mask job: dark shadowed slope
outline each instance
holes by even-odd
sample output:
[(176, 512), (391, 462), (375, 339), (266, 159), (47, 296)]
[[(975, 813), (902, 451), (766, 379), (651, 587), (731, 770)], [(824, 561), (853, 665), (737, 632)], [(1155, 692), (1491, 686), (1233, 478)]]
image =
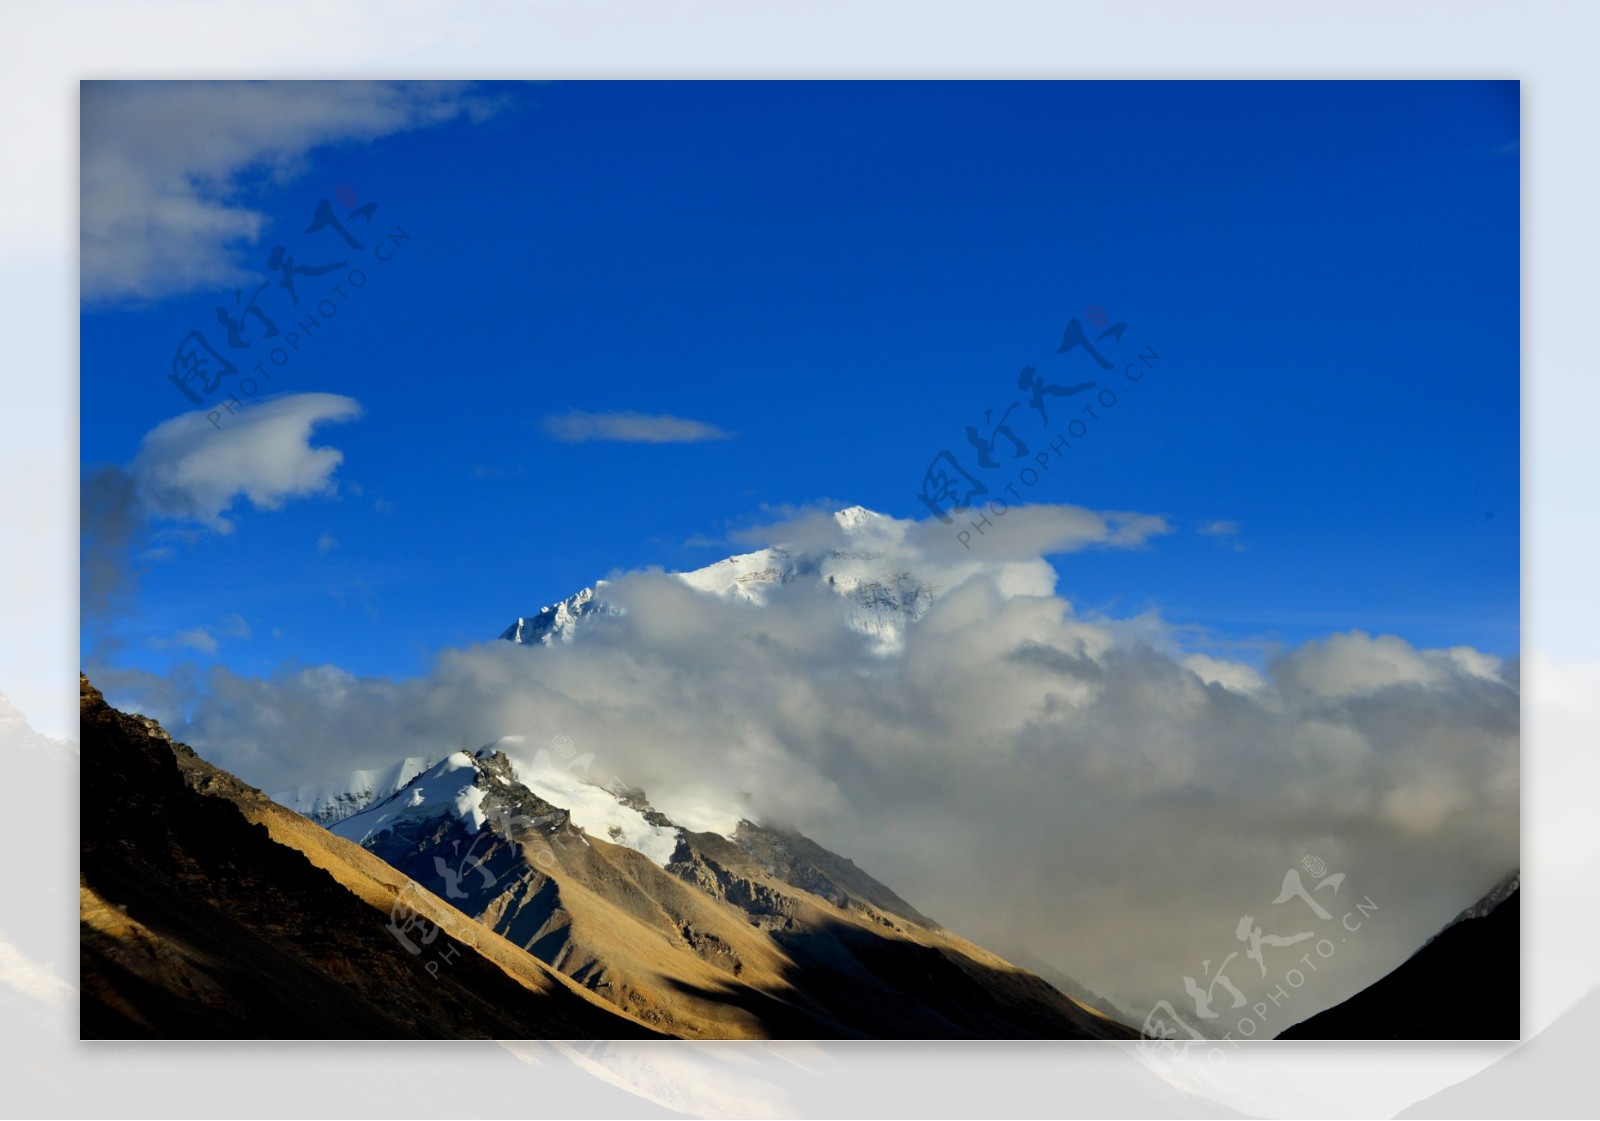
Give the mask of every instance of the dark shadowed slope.
[(327, 833), (175, 743), (153, 721), (111, 710), (85, 677), (81, 683), (81, 1035), (85, 1038), (243, 1038), (628, 1037), (654, 1034), (482, 926), (472, 923), (359, 847)]
[[(742, 821), (730, 836), (681, 830), (665, 863), (576, 827), (568, 810), (544, 800), (519, 780), (509, 758), (492, 748), (452, 755), (385, 802), (335, 825), (419, 884), (633, 1016), (673, 1034), (699, 1038), (1133, 1038), (1132, 1030), (1073, 1001), (1042, 979), (939, 927), (854, 864), (793, 831)], [(619, 795), (661, 828), (673, 827), (636, 789)]]
[(1520, 1038), (1520, 927), (1519, 890), (1514, 879), (1504, 882), (1416, 952), (1398, 968), (1348, 1000), (1287, 1029), (1279, 1039), (1399, 1039), (1500, 1040)]

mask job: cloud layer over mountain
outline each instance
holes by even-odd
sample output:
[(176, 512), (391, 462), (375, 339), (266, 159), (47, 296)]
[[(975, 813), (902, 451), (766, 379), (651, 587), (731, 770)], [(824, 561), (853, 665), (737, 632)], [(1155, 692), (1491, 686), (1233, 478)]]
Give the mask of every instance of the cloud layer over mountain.
[[(443, 652), (428, 675), (408, 680), (360, 678), (331, 666), (286, 668), (263, 680), (214, 667), (200, 689), (177, 696), (126, 690), (213, 761), (270, 790), (342, 771), (523, 734), (529, 755), (561, 734), (690, 825), (744, 815), (790, 823), (851, 858), (928, 914), (1012, 959), (1050, 964), (1140, 1014), (1162, 996), (1182, 1005), (1184, 975), (1203, 978), (1245, 945), (1234, 938), (1241, 915), (1282, 936), (1310, 929), (1303, 903), (1274, 904), (1286, 871), (1311, 855), (1346, 875), (1337, 895), (1318, 893), (1336, 917), (1367, 896), (1378, 908), (1268, 1021), (1273, 1033), (1358, 989), (1385, 971), (1518, 862), (1519, 667), (1471, 649), (1419, 650), (1398, 638), (1350, 631), (1277, 654), (1258, 667), (1189, 649), (1160, 620), (1083, 618), (1058, 594), (1043, 549), (1136, 546), (1166, 527), (1160, 519), (1063, 508), (1012, 511), (984, 538), (981, 558), (952, 542), (948, 526), (884, 519), (875, 540), (886, 565), (917, 573), (939, 593), (898, 651), (886, 655), (844, 624), (840, 597), (805, 579), (774, 587), (764, 606), (710, 596), (658, 571), (615, 575), (604, 593), (624, 614), (593, 619), (570, 645), (532, 649), (495, 642)], [(1241, 953), (1227, 974), (1256, 1003), (1310, 945), (1266, 950), (1267, 978)], [(813, 550), (860, 546), (860, 538), (828, 518), (802, 517), (774, 531), (787, 543)]]

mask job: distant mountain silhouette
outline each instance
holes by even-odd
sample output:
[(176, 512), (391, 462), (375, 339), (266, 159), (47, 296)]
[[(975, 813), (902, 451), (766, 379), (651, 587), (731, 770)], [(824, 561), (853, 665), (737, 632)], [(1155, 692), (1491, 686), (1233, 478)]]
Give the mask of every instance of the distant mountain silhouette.
[(1518, 880), (1510, 876), (1389, 974), (1346, 1001), (1293, 1026), (1278, 1036), (1284, 1039), (1337, 1039), (1496, 1040), (1520, 1038), (1520, 917)]

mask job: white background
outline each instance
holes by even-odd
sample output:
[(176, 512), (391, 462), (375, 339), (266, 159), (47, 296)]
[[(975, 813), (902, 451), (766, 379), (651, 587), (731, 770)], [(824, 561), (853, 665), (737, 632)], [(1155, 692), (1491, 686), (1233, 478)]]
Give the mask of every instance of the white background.
[[(1066, 1044), (660, 1044), (90, 1044), (76, 1041), (76, 775), (14, 776), (4, 812), (36, 815), (36, 847), (7, 854), (0, 904), (0, 973), (7, 1069), (0, 1100), (13, 1116), (661, 1116), (672, 1110), (712, 1116), (1531, 1116), (1600, 1116), (1591, 1059), (1600, 965), (1594, 953), (1600, 841), (1593, 805), (1600, 782), (1600, 655), (1596, 654), (1600, 383), (1595, 379), (1597, 6), (1585, 3), (1094, 3), (633, 0), (481, 2), (54, 3), (0, 6), (0, 86), (6, 150), (0, 162), (0, 314), (7, 324), (0, 429), (0, 494), (4, 515), (0, 686), (42, 733), (75, 740), (77, 600), (77, 83), (80, 78), (428, 78), (735, 77), (1074, 78), (1513, 78), (1523, 80), (1524, 294), (1524, 1046), (1260, 1044), (1172, 1067), (1130, 1048)], [(42, 958), (17, 949), (20, 930), (47, 931), (60, 950)]]

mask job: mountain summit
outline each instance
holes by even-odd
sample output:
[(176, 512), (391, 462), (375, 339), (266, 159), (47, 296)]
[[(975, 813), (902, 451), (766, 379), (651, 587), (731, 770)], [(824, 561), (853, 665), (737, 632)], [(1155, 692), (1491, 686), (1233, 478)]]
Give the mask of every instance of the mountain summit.
[(85, 677), (80, 679), (83, 826), (80, 866), (80, 1030), (83, 1038), (632, 1038), (655, 1034), (650, 1028), (534, 956), (473, 923), (370, 853), (309, 823), (176, 742), (154, 720), (112, 710)]
[(330, 826), (362, 811), (375, 801), (382, 801), (404, 787), (434, 761), (427, 757), (409, 757), (387, 767), (355, 771), (334, 780), (309, 783), (271, 795), (274, 801), (307, 817), (321, 825)]
[[(517, 735), (481, 747), (408, 760), (281, 792), (278, 800), (385, 863), (411, 883), (640, 1025), (680, 1037), (1129, 1038), (1132, 1030), (1038, 977), (947, 930), (861, 868), (781, 822), (760, 818), (744, 796), (679, 801), (681, 790), (655, 805), (643, 789), (588, 773), (592, 760), (563, 735), (536, 752)], [(807, 597), (876, 654), (893, 655), (943, 591), (980, 572), (1012, 595), (1048, 592), (1055, 577), (1050, 569), (957, 557), (939, 564), (911, 523), (858, 507), (793, 520), (774, 545), (673, 576), (694, 596), (778, 610), (779, 597)], [(623, 579), (597, 583), (514, 623), (501, 636), (512, 643), (560, 647), (618, 615), (647, 608), (621, 591)]]
[[(911, 570), (912, 559), (903, 545), (903, 523), (857, 505), (833, 513), (832, 521), (838, 532), (829, 544), (818, 548), (781, 544), (730, 557), (700, 569), (671, 574), (701, 594), (765, 605), (777, 587), (805, 581), (829, 590), (840, 598), (847, 627), (869, 639), (876, 652), (887, 653), (900, 649), (906, 628), (924, 615), (944, 586)], [(605, 580), (528, 616), (520, 617), (499, 636), (520, 645), (571, 642), (580, 625), (597, 616), (621, 614), (621, 609), (604, 599)]]
[(742, 819), (725, 834), (690, 830), (652, 806), (643, 790), (586, 776), (586, 758), (557, 762), (546, 752), (524, 775), (496, 743), (474, 752), (453, 752), (390, 796), (332, 825), (333, 834), (363, 847), (420, 886), (629, 1016), (663, 1032), (686, 1037), (1131, 1037), (1130, 1029), (1067, 997), (1044, 981), (943, 928), (851, 862), (792, 830)]

